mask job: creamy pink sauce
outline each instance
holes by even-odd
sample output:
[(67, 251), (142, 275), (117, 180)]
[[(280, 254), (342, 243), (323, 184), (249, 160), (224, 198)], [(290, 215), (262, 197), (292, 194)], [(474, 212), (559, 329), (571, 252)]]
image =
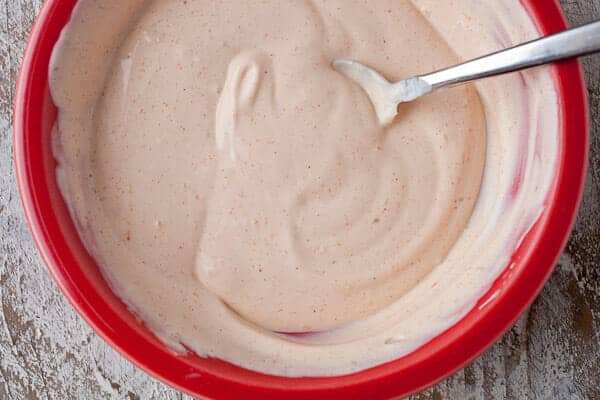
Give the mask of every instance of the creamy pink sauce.
[(474, 0), (305, 1), (221, 1), (81, 0), (53, 53), (50, 74), (52, 96), (59, 109), (54, 145), (59, 185), (83, 241), (117, 294), (166, 342), (180, 352), (184, 345), (203, 356), (217, 357), (253, 370), (280, 375), (337, 375), (365, 369), (410, 352), (456, 322), (469, 311), (507, 263), (511, 253), (538, 216), (551, 185), (557, 154), (557, 100), (549, 73), (543, 68), (439, 92), (402, 106), (395, 121), (382, 128), (364, 91), (330, 67), (335, 58), (352, 58), (368, 64), (393, 81), (435, 70), (536, 36), (535, 29), (516, 0), (504, 0), (488, 6)]

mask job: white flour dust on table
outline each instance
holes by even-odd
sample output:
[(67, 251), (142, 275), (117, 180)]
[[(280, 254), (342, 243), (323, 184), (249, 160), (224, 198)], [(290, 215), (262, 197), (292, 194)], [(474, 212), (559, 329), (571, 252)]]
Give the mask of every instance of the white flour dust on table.
[(517, 0), (505, 0), (487, 4), (472, 0), (350, 1), (106, 1), (81, 0), (52, 55), (51, 94), (59, 110), (54, 146), (58, 182), (84, 244), (115, 291), (167, 344), (182, 351), (182, 344), (203, 356), (217, 357), (253, 370), (287, 376), (325, 376), (355, 372), (396, 358), (419, 347), (463, 317), (506, 266), (512, 252), (543, 209), (556, 167), (558, 141), (557, 98), (547, 67), (439, 92), (402, 106), (394, 123), (382, 129), (365, 92), (331, 68), (332, 59), (357, 59), (396, 81), (536, 37), (536, 30)]

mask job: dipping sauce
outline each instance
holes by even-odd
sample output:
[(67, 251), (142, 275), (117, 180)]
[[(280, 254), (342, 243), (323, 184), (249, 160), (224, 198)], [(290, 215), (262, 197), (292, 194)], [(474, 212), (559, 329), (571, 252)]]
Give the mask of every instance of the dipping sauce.
[(362, 89), (330, 67), (335, 58), (353, 58), (375, 68), (392, 81), (439, 69), (468, 58), (535, 37), (535, 30), (517, 0), (504, 0), (488, 6), (474, 0), (437, 2), (433, 0), (303, 1), (80, 0), (54, 51), (50, 73), (52, 96), (59, 110), (54, 146), (59, 185), (84, 243), (117, 294), (169, 345), (183, 352), (183, 344), (200, 355), (220, 358), (256, 371), (289, 376), (339, 375), (368, 368), (412, 351), (465, 316), (506, 265), (511, 254), (540, 213), (552, 181), (557, 150), (557, 105), (552, 80), (544, 68), (442, 91), (401, 106), (398, 117), (388, 127), (380, 127), (371, 103)]

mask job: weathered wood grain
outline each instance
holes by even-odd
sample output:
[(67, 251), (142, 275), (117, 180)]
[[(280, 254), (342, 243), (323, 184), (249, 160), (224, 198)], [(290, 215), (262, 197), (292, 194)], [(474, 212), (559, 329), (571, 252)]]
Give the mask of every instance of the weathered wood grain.
[[(12, 102), (17, 71), (28, 32), (41, 4), (40, 0), (0, 0), (0, 389), (0, 399), (181, 399), (188, 398), (147, 376), (122, 358), (93, 333), (62, 297), (43, 266), (28, 231), (18, 197), (12, 160)], [(600, 60), (598, 56), (584, 61), (593, 113), (590, 168), (582, 208), (572, 236), (554, 274), (533, 306), (502, 339), (472, 364), (436, 386), (414, 396), (414, 400), (461, 399), (600, 399)], [(561, 0), (573, 25), (600, 18), (600, 0)]]

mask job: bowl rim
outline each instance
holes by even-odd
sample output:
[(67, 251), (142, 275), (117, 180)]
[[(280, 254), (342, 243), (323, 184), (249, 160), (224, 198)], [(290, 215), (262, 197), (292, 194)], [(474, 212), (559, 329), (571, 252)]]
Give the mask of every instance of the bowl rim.
[[(574, 60), (555, 64), (552, 71), (559, 100), (560, 149), (556, 180), (547, 200), (548, 205), (517, 251), (513, 254), (511, 271), (507, 268), (474, 308), (464, 318), (426, 344), (404, 357), (364, 371), (338, 377), (296, 378), (277, 377), (245, 370), (222, 361), (202, 359), (206, 367), (195, 367), (198, 357), (193, 355), (176, 356), (156, 339), (152, 340), (124, 320), (83, 275), (77, 275), (77, 267), (69, 256), (72, 250), (58, 223), (45, 187), (48, 175), (41, 144), (42, 119), (53, 118), (48, 114), (47, 73), (51, 51), (77, 0), (46, 0), (34, 24), (21, 64), (14, 101), (14, 161), (18, 186), (26, 218), (43, 261), (65, 297), (94, 331), (123, 356), (150, 375), (185, 393), (208, 398), (307, 398), (319, 396), (335, 399), (353, 396), (361, 398), (389, 398), (409, 395), (437, 382), (463, 367), (490, 346), (509, 329), (520, 315), (533, 301), (550, 275), (567, 240), (577, 214), (586, 175), (589, 140), (589, 113), (586, 88), (580, 63)], [(541, 34), (549, 34), (566, 28), (567, 24), (558, 0), (520, 0)]]

